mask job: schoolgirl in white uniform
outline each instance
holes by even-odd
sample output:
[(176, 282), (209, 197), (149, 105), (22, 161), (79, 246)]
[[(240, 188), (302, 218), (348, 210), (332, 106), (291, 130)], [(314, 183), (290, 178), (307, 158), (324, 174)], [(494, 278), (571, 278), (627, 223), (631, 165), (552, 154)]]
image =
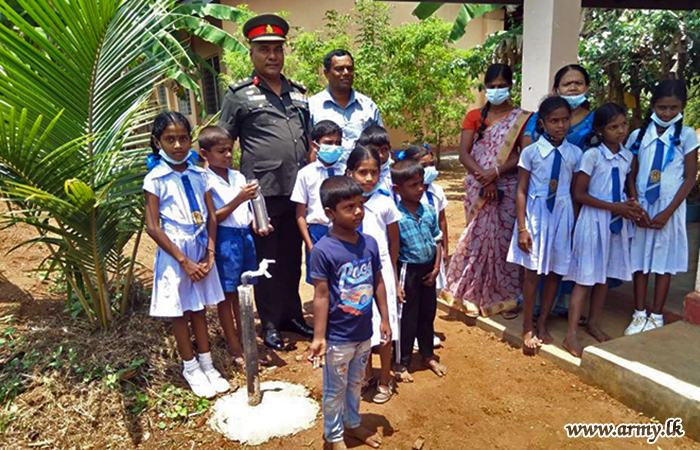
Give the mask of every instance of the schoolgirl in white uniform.
[[(696, 181), (698, 139), (694, 129), (683, 125), (683, 112), (687, 99), (687, 90), (682, 80), (667, 80), (658, 84), (652, 97), (649, 113), (642, 126), (630, 135), (627, 145), (636, 155), (634, 169), (636, 183), (630, 183), (630, 191), (635, 194), (648, 216), (637, 224), (631, 247), (631, 259), (634, 275), (635, 309), (632, 320), (624, 334), (633, 334), (663, 326), (663, 310), (673, 274), (688, 271), (688, 242), (686, 230), (686, 210), (685, 201)], [(650, 273), (656, 274), (656, 284), (653, 305), (647, 318), (646, 295)]]
[[(382, 265), (381, 270), (385, 285), (388, 311), (393, 340), (398, 342), (400, 335), (399, 328), (397, 294), (397, 281), (396, 272), (399, 244), (398, 220), (402, 217), (389, 193), (379, 187), (380, 158), (377, 152), (361, 145), (357, 145), (347, 160), (347, 175), (359, 182), (363, 189), (366, 200), (364, 206), (365, 214), (360, 231), (371, 236), (377, 241)], [(378, 346), (381, 360), (381, 375), (377, 385), (377, 391), (373, 399), (375, 403), (385, 403), (391, 399), (393, 392), (391, 384), (391, 345), (381, 345), (379, 326), (382, 319), (376, 304), (373, 308), (373, 331), (371, 342), (372, 347)], [(370, 361), (367, 366), (367, 381), (371, 380), (372, 366)]]
[(613, 103), (608, 103), (596, 109), (593, 121), (594, 132), (599, 136), (601, 144), (586, 151), (583, 155), (578, 169), (573, 192), (574, 199), (582, 205), (575, 227), (570, 270), (564, 279), (576, 282), (571, 297), (567, 335), (563, 345), (573, 356), (580, 357), (583, 350), (578, 338), (579, 323), (586, 298), (592, 289), (589, 315), (586, 324), (586, 331), (602, 343), (610, 337), (601, 330), (599, 321), (607, 294), (609, 278), (626, 281), (632, 280), (629, 243), (633, 225), (628, 219), (634, 220), (643, 217), (644, 211), (635, 199), (628, 199), (624, 191), (626, 178), (631, 170), (633, 157), (632, 153), (624, 147), (623, 143), (628, 133), (628, 125), (625, 108)]
[[(150, 171), (144, 179), (143, 188), (146, 199), (146, 216), (147, 232), (158, 245), (154, 267), (154, 285), (152, 293), (150, 316), (171, 318), (178, 350), (183, 360), (183, 375), (195, 394), (204, 397), (211, 397), (230, 388), (228, 383), (213, 366), (208, 338), (205, 307), (218, 304), (224, 297), (214, 260), (216, 233), (216, 221), (206, 171), (190, 162), (191, 129), (188, 120), (179, 113), (167, 111), (162, 113), (155, 119), (150, 142), (155, 154), (150, 157)], [(191, 345), (189, 330), (191, 322), (199, 354), (195, 357)]]
[[(582, 154), (581, 149), (568, 142), (565, 137), (570, 128), (571, 109), (567, 101), (559, 97), (550, 97), (543, 101), (538, 111), (542, 138), (522, 151), (519, 163), (519, 178), (516, 201), (517, 223), (506, 260), (526, 268), (523, 290), (523, 336), (526, 349), (534, 349), (543, 343), (550, 344), (553, 340), (547, 329), (547, 320), (561, 276), (568, 274), (571, 255), (571, 241), (575, 218), (570, 191), (573, 174)], [(533, 328), (533, 314), (540, 275), (545, 277), (542, 293), (542, 309), (537, 321), (537, 334)]]

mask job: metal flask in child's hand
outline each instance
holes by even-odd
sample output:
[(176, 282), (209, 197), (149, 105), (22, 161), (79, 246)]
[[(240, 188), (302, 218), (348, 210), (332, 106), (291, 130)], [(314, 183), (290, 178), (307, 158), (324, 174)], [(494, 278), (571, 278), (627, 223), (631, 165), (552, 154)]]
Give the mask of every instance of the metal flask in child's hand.
[(266, 206), (265, 200), (262, 194), (258, 180), (252, 179), (247, 182), (257, 184), (257, 195), (251, 201), (254, 217), (254, 222), (255, 226), (259, 232), (266, 232), (270, 230), (270, 221)]

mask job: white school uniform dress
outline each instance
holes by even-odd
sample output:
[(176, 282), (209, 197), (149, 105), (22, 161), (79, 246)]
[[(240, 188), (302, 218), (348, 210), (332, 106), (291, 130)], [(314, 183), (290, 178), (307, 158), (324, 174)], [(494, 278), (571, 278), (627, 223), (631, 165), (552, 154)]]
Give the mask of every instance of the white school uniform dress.
[[(446, 209), (448, 201), (442, 187), (434, 182), (433, 182), (428, 185), (428, 189), (424, 193), (421, 199), (421, 204), (433, 206), (438, 217), (439, 218), (440, 213)], [(443, 259), (440, 264), (440, 270), (435, 283), (437, 291), (442, 290), (445, 286), (445, 277), (444, 256), (443, 254)]]
[[(372, 236), (377, 242), (382, 266), (381, 273), (386, 289), (386, 295), (390, 326), (392, 331), (392, 340), (399, 341), (399, 324), (395, 274), (389, 250), (389, 244), (387, 232), (387, 226), (398, 222), (402, 216), (391, 197), (385, 193), (377, 191), (364, 203), (365, 214), (362, 224), (362, 233)], [(381, 316), (375, 301), (373, 307), (373, 316), (372, 320), (373, 332), (370, 345), (375, 346), (380, 344), (380, 336), (379, 328), (381, 321)]]
[[(575, 226), (570, 270), (564, 280), (570, 280), (585, 286), (607, 283), (607, 277), (628, 281), (632, 280), (632, 271), (630, 257), (630, 236), (632, 231), (632, 223), (623, 217), (621, 233), (611, 233), (610, 226), (612, 215), (610, 211), (583, 205)], [(597, 147), (587, 150), (583, 155), (577, 171), (590, 175), (588, 194), (597, 199), (613, 203), (613, 168), (619, 168), (620, 201), (626, 201), (626, 196), (624, 192), (625, 180), (632, 167), (633, 154), (623, 146), (616, 155), (602, 143)]]
[(299, 171), (290, 198), (292, 202), (306, 205), (306, 220), (308, 225), (317, 224), (326, 226), (330, 226), (331, 222), (325, 214), (321, 201), (320, 194), (320, 186), (329, 176), (329, 169), (332, 169), (334, 176), (341, 176), (345, 175), (345, 165), (339, 162), (332, 166), (327, 167), (319, 160), (307, 165)]
[(551, 214), (547, 207), (547, 199), (555, 154), (555, 149), (547, 139), (541, 138), (523, 150), (520, 157), (519, 167), (530, 172), (530, 176), (526, 207), (526, 226), (532, 238), (532, 248), (529, 254), (522, 251), (518, 246), (518, 225), (516, 221), (509, 251), (507, 257), (508, 262), (514, 263), (541, 274), (556, 273), (560, 275), (567, 275), (570, 266), (572, 233), (575, 220), (572, 200), (570, 193), (573, 172), (578, 165), (582, 152), (580, 148), (564, 140), (558, 148), (562, 155), (559, 178), (553, 210)]
[[(670, 204), (684, 180), (684, 157), (699, 147), (696, 131), (684, 125), (680, 135), (681, 144), (674, 148), (673, 158), (662, 171), (660, 181), (660, 196), (652, 205), (647, 200), (645, 194), (652, 166), (658, 140), (660, 139), (665, 145), (662, 161), (666, 161), (670, 144), (676, 127), (671, 125), (659, 138), (655, 124), (651, 123), (647, 128), (637, 155), (639, 167), (636, 182), (639, 203), (652, 219)], [(632, 272), (640, 271), (661, 274), (683, 272), (688, 271), (688, 242), (686, 228), (686, 205), (684, 201), (675, 211), (665, 226), (660, 231), (649, 228), (636, 227), (631, 245)], [(627, 145), (629, 149), (635, 141), (640, 131), (635, 130), (630, 136)]]
[[(165, 161), (161, 160), (146, 176), (144, 180), (143, 189), (159, 198), (159, 215), (161, 227), (169, 238), (185, 256), (196, 263), (203, 259), (207, 252), (206, 236), (207, 210), (204, 200), (204, 195), (210, 188), (206, 171), (190, 163), (185, 171), (181, 173), (172, 169)], [(155, 258), (154, 271), (154, 284), (149, 315), (157, 317), (182, 317), (185, 311), (202, 311), (206, 306), (215, 305), (225, 299), (215, 264), (203, 280), (195, 282), (187, 275), (174, 257), (158, 247)], [(192, 186), (204, 222), (198, 227), (194, 222), (189, 204), (182, 181), (182, 175), (187, 175)]]

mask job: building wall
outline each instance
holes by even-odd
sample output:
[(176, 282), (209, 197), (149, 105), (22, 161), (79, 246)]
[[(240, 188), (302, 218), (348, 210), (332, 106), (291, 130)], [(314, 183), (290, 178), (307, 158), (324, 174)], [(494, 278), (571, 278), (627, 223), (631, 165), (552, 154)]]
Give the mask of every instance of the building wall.
[[(306, 30), (312, 30), (323, 26), (324, 13), (328, 10), (334, 9), (340, 12), (349, 12), (354, 4), (354, 0), (250, 0), (246, 1), (234, 0), (219, 0), (223, 4), (234, 6), (244, 3), (257, 13), (273, 13), (282, 10), (289, 12), (290, 24), (294, 27), (300, 27)], [(462, 48), (468, 48), (482, 44), (489, 34), (503, 29), (503, 11), (495, 11), (471, 21), (464, 36), (455, 45)], [(392, 25), (398, 25), (419, 20), (411, 14), (418, 2), (396, 2), (386, 1), (391, 7)], [(221, 49), (194, 36), (191, 44), (194, 50), (205, 59), (210, 58), (215, 55), (221, 56)], [(460, 5), (456, 4), (446, 4), (438, 12), (438, 16), (446, 20), (451, 21), (455, 18)], [(192, 123), (202, 123), (199, 109), (193, 95), (190, 99), (192, 114), (188, 115)], [(409, 136), (402, 130), (389, 130), (393, 142), (397, 145), (408, 140)], [(179, 110), (179, 100), (171, 90), (168, 95), (168, 108)], [(223, 30), (235, 35), (239, 25), (234, 23), (225, 21), (222, 25)], [(477, 106), (481, 106), (484, 102), (483, 95), (477, 95)], [(227, 70), (222, 66), (222, 71)]]

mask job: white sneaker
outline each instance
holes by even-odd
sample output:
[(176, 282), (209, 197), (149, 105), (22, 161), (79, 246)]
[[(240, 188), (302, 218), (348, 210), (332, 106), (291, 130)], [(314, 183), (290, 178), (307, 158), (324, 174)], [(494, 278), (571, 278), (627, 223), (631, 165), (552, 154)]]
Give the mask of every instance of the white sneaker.
[(189, 385), (194, 394), (198, 396), (198, 397), (211, 398), (215, 396), (217, 392), (216, 391), (205, 374), (198, 365), (194, 369), (188, 370), (183, 370), (182, 374)]
[(209, 381), (211, 385), (217, 393), (223, 393), (228, 391), (231, 387), (228, 381), (213, 367), (211, 367), (203, 371)]
[(657, 320), (655, 319), (651, 316), (650, 315), (642, 331), (643, 332), (647, 332), (647, 331), (655, 329), (660, 328), (664, 325), (663, 320)]
[(637, 334), (643, 331), (647, 323), (647, 316), (637, 316), (632, 319), (630, 324), (624, 332), (624, 335), (632, 335)]

